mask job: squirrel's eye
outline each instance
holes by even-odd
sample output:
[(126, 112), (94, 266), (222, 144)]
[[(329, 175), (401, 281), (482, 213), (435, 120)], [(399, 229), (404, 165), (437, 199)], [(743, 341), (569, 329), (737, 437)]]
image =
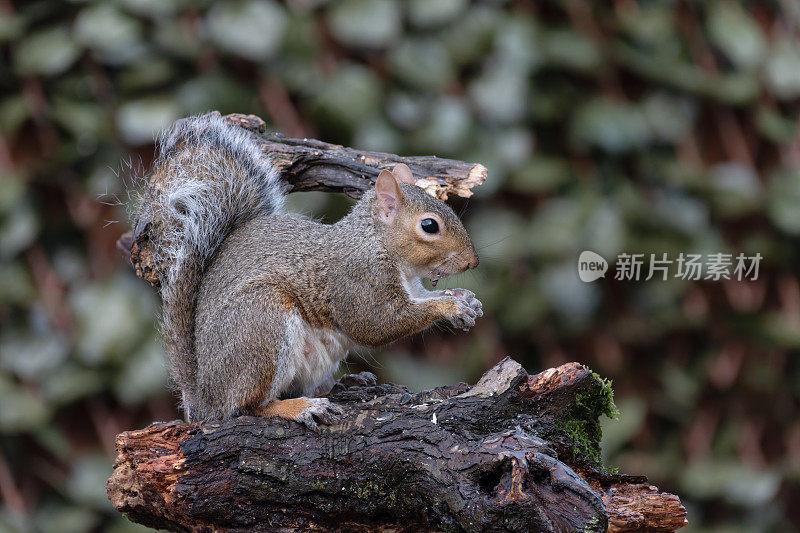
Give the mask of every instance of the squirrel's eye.
[(423, 231), (430, 234), (436, 234), (439, 230), (439, 225), (435, 219), (431, 218), (426, 218), (421, 220), (420, 224)]

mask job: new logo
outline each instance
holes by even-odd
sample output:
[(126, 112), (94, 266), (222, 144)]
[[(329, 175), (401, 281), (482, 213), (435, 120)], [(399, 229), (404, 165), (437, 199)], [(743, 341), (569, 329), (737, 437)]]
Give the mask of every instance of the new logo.
[(604, 276), (608, 268), (608, 264), (606, 260), (598, 254), (588, 250), (581, 253), (578, 260), (578, 275), (583, 282), (592, 282)]

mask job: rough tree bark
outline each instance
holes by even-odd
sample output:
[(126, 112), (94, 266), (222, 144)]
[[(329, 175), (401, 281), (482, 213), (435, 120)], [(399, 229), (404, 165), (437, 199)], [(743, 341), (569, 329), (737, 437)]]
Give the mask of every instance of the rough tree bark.
[[(372, 186), (381, 169), (389, 169), (401, 162), (409, 166), (416, 178), (416, 184), (443, 201), (453, 194), (463, 197), (473, 196), (471, 189), (484, 183), (488, 170), (481, 164), (428, 156), (403, 157), (387, 153), (363, 151), (310, 139), (293, 139), (275, 135), (260, 138), (263, 153), (270, 155), (275, 163), (283, 172), (290, 186), (290, 192), (318, 190), (332, 192), (344, 192), (356, 199)], [(262, 134), (267, 130), (264, 121), (255, 115), (226, 114), (227, 120), (255, 133)]]
[[(416, 184), (441, 200), (446, 200), (450, 194), (468, 198), (472, 193), (471, 189), (485, 182), (487, 170), (483, 165), (429, 156), (403, 157), (386, 153), (362, 151), (311, 139), (299, 139), (285, 138), (278, 135), (263, 136), (266, 126), (263, 120), (254, 115), (231, 114), (224, 117), (230, 122), (250, 131), (260, 145), (265, 158), (270, 158), (282, 173), (289, 186), (289, 192), (313, 191), (343, 192), (356, 199), (373, 186), (381, 169), (389, 169), (402, 162), (409, 166), (416, 178)], [(138, 276), (154, 285), (159, 285), (160, 272), (164, 272), (164, 265), (156, 265), (153, 259), (151, 235), (158, 234), (159, 221), (138, 221), (134, 229), (122, 235), (118, 242), (118, 247), (124, 255), (130, 258)], [(145, 186), (144, 197), (148, 188), (155, 188), (159, 185), (151, 181)]]
[(487, 372), (475, 387), (459, 384), (414, 394), (395, 384), (376, 385), (371, 373), (343, 377), (328, 396), (345, 410), (339, 423), (313, 431), (291, 421), (247, 417), (193, 424), (180, 422), (156, 423), (142, 430), (123, 433), (117, 439), (118, 456), (106, 489), (114, 507), (136, 522), (168, 530), (286, 531), (672, 531), (686, 525), (686, 512), (677, 496), (660, 492), (643, 477), (604, 473), (598, 462), (599, 416), (615, 411), (609, 385), (576, 362), (530, 376), (515, 361), (506, 359)]

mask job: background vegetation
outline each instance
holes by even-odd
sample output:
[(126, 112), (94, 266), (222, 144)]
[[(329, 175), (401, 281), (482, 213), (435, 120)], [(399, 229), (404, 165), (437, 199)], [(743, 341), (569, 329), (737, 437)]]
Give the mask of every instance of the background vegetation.
[[(662, 488), (682, 496), (694, 531), (784, 531), (800, 527), (800, 297), (798, 239), (800, 232), (800, 38), (800, 6), (792, 0), (744, 2), (729, 0), (501, 1), (435, 0), (381, 1), (257, 0), (192, 2), (188, 0), (0, 1), (0, 491), (0, 529), (10, 531), (128, 531), (136, 528), (112, 510), (103, 493), (118, 432), (177, 417), (156, 329), (156, 293), (127, 269), (113, 244), (126, 225), (124, 176), (139, 173), (151, 163), (154, 133), (181, 116), (212, 110), (258, 114), (287, 136), (309, 136), (358, 147), (407, 154), (429, 154), (483, 162), (490, 178), (469, 202), (456, 201), (484, 258), (478, 271), (450, 282), (476, 290), (489, 312), (470, 334), (433, 332), (349, 364), (415, 388), (477, 378), (483, 370), (508, 353), (533, 372), (574, 359), (613, 379), (622, 416), (605, 426), (605, 461), (629, 473), (645, 473)], [(587, 248), (611, 259), (619, 253), (761, 252), (761, 275), (754, 282), (614, 281), (612, 276), (587, 285), (576, 277), (577, 255)], [(295, 208), (333, 220), (348, 208), (346, 198), (312, 193), (292, 200)]]

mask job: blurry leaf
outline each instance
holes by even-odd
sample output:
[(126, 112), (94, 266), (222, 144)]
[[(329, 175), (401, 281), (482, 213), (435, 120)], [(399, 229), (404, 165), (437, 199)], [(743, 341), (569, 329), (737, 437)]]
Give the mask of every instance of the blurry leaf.
[(617, 60), (623, 65), (648, 80), (669, 87), (674, 87), (688, 92), (695, 93), (716, 99), (722, 104), (743, 105), (753, 100), (759, 92), (759, 81), (757, 77), (745, 72), (736, 72), (729, 74), (712, 74), (687, 61), (679, 54), (669, 54), (659, 48), (657, 53), (645, 53), (624, 43), (618, 43), (616, 53)]
[(488, 168), (489, 180), (476, 190), (477, 197), (487, 198), (505, 186), (507, 174), (520, 166), (528, 159), (534, 148), (535, 142), (529, 130), (521, 128), (508, 127), (504, 128), (479, 128), (477, 132), (477, 138), (469, 143), (481, 146), (481, 151), (472, 155), (472, 160), (480, 161)]
[(730, 0), (713, 2), (709, 16), (709, 29), (712, 41), (734, 64), (747, 69), (752, 69), (758, 66), (761, 62), (766, 49), (766, 43), (762, 31), (752, 16), (745, 11), (741, 4)]
[[(509, 172), (516, 166), (522, 163), (533, 147), (528, 145), (527, 151), (521, 150), (520, 136), (516, 134), (519, 130), (510, 130), (510, 136), (513, 146), (506, 147), (508, 151), (518, 158), (513, 165), (506, 158), (506, 148), (502, 146), (505, 137), (501, 133), (504, 127), (498, 124), (484, 125), (478, 124), (472, 127), (472, 135), (469, 142), (474, 147), (468, 160), (479, 161), (488, 169), (488, 179), (479, 187), (473, 189), (476, 199), (483, 198), (490, 198), (504, 187)], [(530, 142), (530, 136), (526, 137)]]
[(192, 78), (179, 87), (177, 91), (176, 100), (179, 104), (182, 114), (191, 114), (204, 113), (210, 110), (217, 110), (224, 114), (242, 111), (244, 105), (246, 109), (255, 98), (248, 89), (242, 86), (233, 78), (216, 74), (209, 74)]
[[(741, 376), (748, 389), (764, 394), (772, 392), (775, 383), (781, 382), (781, 369), (777, 368), (771, 361), (764, 359), (750, 363), (745, 374)], [(766, 329), (767, 334), (778, 332), (777, 345), (797, 349), (799, 337), (798, 331), (800, 323), (798, 317), (787, 313), (765, 313), (763, 318), (772, 322)], [(780, 408), (784, 406), (784, 394), (776, 397), (777, 402), (775, 407)], [(777, 419), (783, 421), (791, 418), (781, 414)], [(777, 326), (774, 330), (771, 326)], [(785, 331), (777, 331), (781, 329)]]
[(163, 19), (170, 16), (174, 15), (177, 11), (180, 0), (121, 0), (122, 4), (129, 10), (138, 15), (146, 17)]
[(416, 88), (434, 90), (442, 88), (451, 81), (454, 75), (453, 67), (447, 50), (437, 41), (430, 39), (405, 39), (389, 54), (389, 62), (395, 76), (401, 83), (410, 85)]
[(36, 529), (42, 533), (81, 533), (92, 530), (98, 522), (100, 517), (95, 513), (89, 509), (75, 505), (52, 504), (46, 504), (37, 510), (35, 517)]
[(489, 303), (491, 307), (485, 307), (494, 309), (498, 316), (500, 326), (506, 331), (512, 334), (522, 334), (530, 331), (536, 324), (544, 319), (550, 309), (549, 304), (542, 295), (538, 278), (533, 278), (523, 285), (512, 281), (507, 288), (492, 300), (486, 301), (486, 293), (482, 290), (478, 292), (479, 296), (484, 303)]
[(6, 135), (12, 135), (21, 126), (23, 122), (29, 118), (29, 111), (25, 103), (23, 95), (13, 95), (0, 101), (0, 132)]
[[(671, 191), (655, 192), (652, 197), (652, 203), (646, 214), (657, 227), (681, 232), (687, 235), (696, 235), (700, 228), (708, 227), (710, 215), (708, 204), (693, 197)], [(733, 198), (729, 201), (734, 205), (738, 198), (737, 188), (745, 188), (744, 184), (734, 185), (727, 185)], [(725, 186), (720, 185), (720, 190), (725, 192)], [(736, 178), (727, 178), (732, 180)], [(721, 196), (726, 193), (722, 192)]]
[(652, 207), (648, 199), (639, 194), (634, 182), (624, 181), (617, 184), (614, 194), (614, 201), (625, 218), (636, 221), (642, 217), (651, 218)]
[(16, 374), (24, 380), (33, 380), (40, 379), (57, 368), (67, 357), (68, 347), (64, 338), (52, 332), (48, 335), (24, 336), (7, 332), (0, 337), (0, 365)]
[(648, 167), (642, 170), (645, 172), (650, 172), (662, 179), (664, 183), (679, 190), (692, 191), (703, 191), (707, 188), (708, 178), (707, 168), (700, 162), (694, 162), (678, 160), (674, 159), (671, 155), (663, 155), (657, 154), (652, 153), (642, 154), (641, 163), (655, 165), (652, 169)]
[(25, 27), (23, 17), (12, 13), (9, 10), (0, 14), (0, 43), (17, 39), (22, 34)]
[(25, 190), (24, 181), (21, 176), (17, 175), (12, 172), (3, 174), (3, 178), (0, 182), (0, 214), (7, 212), (11, 212), (19, 203), (23, 201), (25, 194)]
[(766, 83), (774, 94), (780, 99), (788, 99), (800, 97), (800, 42), (783, 39), (774, 44), (771, 50), (765, 67)]
[(403, 142), (396, 129), (391, 127), (391, 125), (380, 119), (376, 119), (363, 122), (358, 128), (354, 135), (353, 146), (359, 149), (371, 151), (384, 151), (392, 153), (398, 153), (402, 151)]
[(793, 235), (800, 235), (800, 210), (798, 206), (800, 202), (800, 167), (788, 167), (773, 173), (769, 179), (767, 213), (774, 224), (783, 231)]
[(23, 305), (28, 303), (35, 297), (35, 291), (32, 285), (30, 277), (27, 271), (16, 261), (14, 262), (6, 262), (0, 263), (0, 301), (4, 304), (10, 304)]
[(66, 71), (78, 57), (80, 50), (71, 38), (68, 29), (62, 26), (56, 26), (51, 28), (38, 31), (26, 37), (15, 45), (13, 53), (15, 72), (22, 76), (35, 74), (48, 75), (55, 75)]
[(352, 126), (377, 112), (381, 94), (379, 82), (372, 71), (358, 65), (342, 65), (333, 76), (327, 79), (319, 88), (313, 99), (315, 109), (325, 118), (344, 125)]
[(726, 490), (726, 500), (734, 504), (758, 509), (774, 500), (777, 493), (780, 488), (781, 483), (779, 475), (767, 469), (759, 471), (745, 468), (743, 473), (732, 478)]
[(562, 122), (566, 116), (574, 110), (576, 100), (578, 101), (583, 98), (582, 91), (580, 91), (573, 85), (565, 83), (559, 83), (552, 86), (542, 87), (536, 86), (532, 87), (531, 93), (529, 98), (530, 102), (530, 112), (534, 120), (538, 122)]
[(91, 135), (95, 137), (100, 137), (107, 133), (108, 120), (107, 113), (95, 104), (74, 101), (61, 98), (58, 98), (53, 100), (53, 106), (51, 112), (53, 119), (61, 126), (67, 130), (71, 131), (75, 137), (82, 135)]
[(111, 504), (106, 495), (105, 484), (112, 472), (112, 464), (109, 458), (98, 454), (88, 454), (78, 458), (71, 466), (70, 473), (66, 488), (69, 495), (76, 501), (101, 510), (113, 510)]
[(299, 58), (283, 57), (280, 61), (276, 68), (275, 72), (287, 90), (302, 96), (307, 96), (313, 93), (324, 78), (323, 73), (312, 64)]
[(40, 225), (36, 214), (27, 201), (23, 201), (18, 203), (10, 209), (4, 217), (0, 217), (0, 258), (6, 258), (14, 255), (22, 250), (31, 244), (38, 234)]
[(646, 146), (649, 142), (651, 135), (645, 116), (637, 106), (614, 100), (602, 98), (592, 100), (578, 108), (570, 125), (570, 135), (579, 146), (585, 145), (598, 147), (611, 154), (617, 154)]
[(159, 59), (153, 58), (146, 61), (132, 64), (128, 69), (120, 73), (117, 79), (118, 90), (125, 92), (144, 89), (153, 89), (170, 81), (175, 73), (174, 63), (165, 59)]
[[(583, 213), (581, 208), (576, 202), (566, 199), (554, 199), (546, 202), (538, 209), (528, 232), (528, 247), (535, 256), (547, 258), (564, 258), (577, 256), (581, 231), (583, 224)], [(570, 267), (571, 272), (578, 280), (576, 268)]]
[(563, 68), (581, 71), (587, 71), (592, 70), (600, 66), (602, 59), (599, 48), (593, 41), (570, 29), (546, 30), (542, 43), (543, 53), (548, 63), (556, 68)]
[(74, 32), (76, 41), (94, 50), (103, 60), (112, 64), (120, 64), (129, 62), (140, 56), (144, 51), (144, 43), (141, 37), (141, 27), (138, 20), (125, 14), (111, 3), (101, 3), (84, 8), (75, 19)]
[(125, 359), (123, 368), (115, 380), (114, 389), (117, 397), (123, 404), (134, 405), (144, 402), (149, 398), (164, 393), (168, 391), (168, 377), (165, 356), (160, 340), (154, 339), (131, 356)]
[(782, 115), (777, 111), (765, 106), (759, 106), (756, 118), (756, 124), (761, 134), (776, 144), (788, 143), (797, 133), (798, 125), (797, 120), (793, 120)]
[(77, 358), (88, 365), (98, 365), (104, 362), (117, 360), (132, 350), (143, 334), (154, 327), (155, 307), (154, 295), (139, 280), (123, 274), (109, 279), (102, 284), (98, 283), (74, 289), (69, 296), (69, 303), (77, 321)]
[(525, 254), (523, 247), (519, 246), (519, 242), (526, 234), (526, 224), (519, 214), (513, 211), (489, 207), (487, 206), (477, 210), (465, 222), (473, 243), (481, 256), (485, 255), (492, 259), (501, 259), (505, 261), (515, 261)]
[(274, 56), (280, 48), (286, 23), (286, 15), (282, 6), (271, 0), (237, 0), (239, 1), (215, 2), (205, 19), (211, 39), (226, 51), (254, 61), (262, 61)]
[(142, 525), (133, 523), (125, 516), (119, 516), (108, 526), (104, 529), (104, 533), (151, 533), (153, 529)]
[(677, 98), (664, 93), (656, 93), (646, 98), (643, 103), (642, 110), (648, 125), (656, 139), (667, 142), (676, 142), (685, 137), (694, 125), (695, 109), (691, 101), (685, 98)]
[(6, 506), (0, 506), (0, 531), (7, 533), (30, 533), (32, 525), (29, 522), (28, 517), (13, 512)]
[(594, 251), (604, 257), (611, 259), (623, 250), (626, 243), (627, 229), (618, 205), (611, 201), (605, 199), (598, 202), (588, 213), (583, 228), (580, 248)]
[(287, 14), (287, 22), (280, 61), (282, 62), (287, 60), (313, 68), (312, 59), (319, 51), (322, 38), (319, 31), (318, 21), (303, 12), (290, 9)]
[(504, 124), (520, 120), (527, 109), (528, 83), (527, 77), (512, 65), (492, 63), (485, 68), (479, 77), (469, 85), (469, 95), (482, 117), (489, 121)]
[(538, 276), (539, 288), (547, 301), (550, 309), (558, 313), (563, 321), (572, 326), (580, 326), (584, 325), (600, 303), (600, 295), (598, 285), (582, 282), (578, 276), (577, 265), (577, 253), (574, 258), (553, 264), (544, 268)]
[(513, 16), (503, 22), (496, 36), (496, 44), (497, 56), (502, 62), (512, 65), (526, 73), (537, 66), (542, 60), (542, 47), (538, 30), (534, 19), (523, 16)]
[(601, 418), (602, 432), (601, 450), (605, 461), (613, 460), (614, 456), (639, 433), (644, 423), (647, 412), (647, 406), (641, 398), (628, 397), (623, 399), (615, 401), (620, 413), (616, 419), (605, 417)]
[(53, 267), (59, 279), (66, 284), (71, 284), (86, 276), (88, 270), (84, 256), (79, 251), (74, 248), (65, 247), (56, 250), (53, 256)]
[(747, 73), (734, 73), (708, 79), (703, 79), (700, 88), (701, 93), (709, 95), (714, 98), (718, 99), (723, 103), (735, 105), (741, 105), (750, 102), (757, 96), (759, 89), (759, 83), (756, 77)]
[(667, 396), (671, 400), (673, 408), (676, 410), (676, 416), (684, 415), (693, 409), (696, 404), (696, 399), (699, 392), (700, 383), (695, 380), (688, 369), (679, 367), (675, 362), (667, 361), (661, 372), (661, 379), (664, 390)]
[[(653, 332), (655, 334), (684, 324), (684, 314), (681, 304), (688, 282), (670, 277), (664, 280), (661, 273), (656, 271), (651, 282), (636, 286), (633, 301), (633, 306), (637, 313), (646, 317), (651, 323), (657, 323), (660, 329)], [(658, 253), (645, 255), (648, 262), (653, 260), (652, 254), (657, 259), (662, 258), (662, 250), (666, 250), (669, 258), (677, 257), (678, 252), (665, 245)], [(645, 279), (650, 273), (646, 265), (641, 273)], [(650, 251), (657, 248), (649, 248)]]
[[(785, 349), (797, 350), (800, 349), (800, 320), (795, 316), (779, 312), (770, 312), (760, 315), (756, 329), (769, 343)], [(775, 379), (768, 379), (766, 383), (765, 389), (769, 389), (771, 383), (774, 383)]]
[(730, 503), (757, 508), (765, 505), (775, 496), (780, 484), (777, 475), (769, 471), (757, 471), (738, 462), (721, 460), (696, 461), (680, 472), (680, 485), (684, 492), (697, 498), (723, 497)]
[(676, 11), (670, 5), (658, 3), (647, 3), (639, 5), (636, 9), (624, 9), (618, 11), (622, 28), (630, 35), (643, 44), (658, 45), (662, 50), (668, 47), (668, 43), (674, 40)]
[(569, 180), (571, 175), (568, 165), (561, 159), (545, 156), (536, 156), (513, 171), (510, 175), (508, 185), (512, 191), (527, 193), (539, 193), (552, 191)]
[(198, 36), (184, 27), (176, 26), (174, 19), (158, 17), (155, 22), (155, 28), (153, 32), (152, 42), (165, 52), (180, 57), (187, 59), (194, 59), (200, 45)]
[(443, 24), (450, 22), (463, 13), (468, 4), (468, 0), (438, 0), (434, 1), (426, 0), (410, 0), (405, 3), (409, 19), (412, 25), (422, 28), (428, 28)]
[(117, 111), (116, 122), (121, 135), (125, 141), (133, 145), (148, 144), (153, 142), (156, 135), (180, 117), (176, 104), (172, 99), (161, 97), (151, 97), (145, 99), (132, 101), (122, 104)]
[(53, 406), (62, 406), (96, 394), (103, 390), (107, 380), (101, 373), (93, 369), (85, 368), (73, 363), (67, 363), (56, 373), (43, 377), (41, 384), (41, 390), (43, 397), (47, 399), (48, 403)]
[(446, 97), (437, 100), (431, 104), (433, 108), (430, 113), (426, 124), (413, 139), (413, 144), (417, 151), (424, 153), (434, 153), (442, 155), (452, 155), (462, 147), (467, 139), (471, 123), (469, 112), (463, 100), (452, 97)]
[[(496, 28), (499, 24), (500, 16), (496, 9), (486, 5), (476, 4), (471, 7), (463, 19), (459, 20), (457, 24), (453, 24), (441, 33), (442, 42), (449, 52), (451, 57), (456, 65), (463, 65), (469, 62), (478, 60), (490, 46), (491, 39)], [(426, 2), (430, 4), (435, 2)]]
[(712, 175), (710, 183), (713, 193), (712, 199), (715, 206), (723, 214), (727, 216), (739, 216), (751, 212), (760, 206), (763, 194), (761, 183), (752, 168), (732, 162), (716, 164), (711, 170)]
[(46, 425), (36, 429), (33, 435), (37, 445), (54, 457), (62, 461), (68, 461), (73, 452), (71, 444), (66, 435), (61, 429), (51, 425)]
[(396, 127), (402, 130), (406, 130), (415, 128), (421, 125), (427, 114), (430, 104), (429, 100), (420, 95), (408, 92), (393, 92), (388, 97), (386, 107), (386, 111), (390, 119)]
[(400, 22), (402, 18), (399, 7), (394, 0), (343, 0), (334, 4), (328, 16), (328, 21), (333, 35), (344, 44), (357, 47), (372, 48), (384, 48), (396, 40), (400, 32)]
[(0, 372), (0, 433), (10, 434), (28, 431), (34, 429), (47, 423), (51, 415), (50, 409), (38, 396), (14, 383), (4, 374)]

